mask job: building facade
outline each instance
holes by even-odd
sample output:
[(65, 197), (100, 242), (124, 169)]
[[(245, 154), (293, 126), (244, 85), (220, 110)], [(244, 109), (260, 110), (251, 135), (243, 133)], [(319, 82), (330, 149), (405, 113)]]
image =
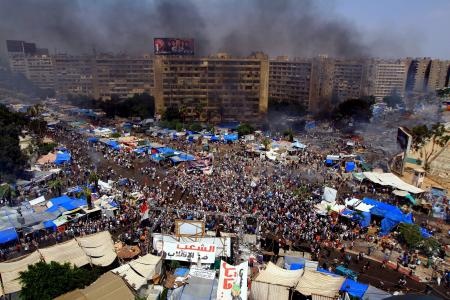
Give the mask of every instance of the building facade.
[(306, 109), (310, 109), (311, 90), (312, 60), (290, 60), (285, 57), (279, 57), (276, 59), (269, 61), (269, 99), (270, 103), (281, 103), (298, 104), (303, 105)]
[(269, 76), (269, 61), (267, 56), (261, 53), (257, 53), (247, 58), (236, 58), (223, 54), (204, 58), (192, 57), (181, 57), (159, 56), (155, 58), (155, 85), (154, 92), (156, 111), (161, 113), (168, 107), (174, 106), (181, 110), (186, 118), (198, 120), (215, 122), (236, 120), (241, 121), (257, 120), (267, 112), (268, 104)]
[(62, 96), (72, 94), (77, 95), (94, 96), (94, 65), (94, 59), (90, 56), (75, 56), (64, 54), (58, 54), (53, 56), (53, 62), (55, 70), (55, 90), (58, 96)]
[(429, 76), (427, 84), (427, 89), (430, 91), (434, 91), (449, 86), (450, 68), (450, 60), (438, 60), (436, 59), (431, 61)]
[(394, 93), (396, 93), (402, 97), (405, 95), (405, 90), (409, 61), (406, 59), (391, 60), (379, 59), (375, 59), (370, 61), (368, 68), (369, 68), (368, 77), (368, 95), (373, 95), (376, 100), (380, 101), (385, 97)]

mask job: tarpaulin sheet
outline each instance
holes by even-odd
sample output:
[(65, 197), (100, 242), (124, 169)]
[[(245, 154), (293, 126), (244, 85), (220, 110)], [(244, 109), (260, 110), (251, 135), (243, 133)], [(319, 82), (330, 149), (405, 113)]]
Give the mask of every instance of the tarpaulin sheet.
[(0, 231), (0, 244), (4, 244), (14, 240), (17, 240), (18, 238), (17, 232), (16, 232), (15, 228), (10, 228)]
[(71, 160), (71, 156), (69, 152), (58, 151), (56, 155), (56, 157), (54, 163), (57, 164), (63, 164), (70, 161)]
[(115, 150), (119, 150), (120, 148), (120, 146), (118, 142), (113, 140), (107, 140), (105, 144)]
[(351, 171), (355, 170), (356, 166), (354, 162), (346, 162), (345, 167), (345, 171), (348, 172), (353, 172)]
[(224, 136), (224, 140), (227, 141), (234, 141), (238, 140), (238, 134), (227, 134), (225, 135)]
[(182, 292), (180, 300), (208, 300), (212, 299), (212, 293), (215, 279), (212, 280), (203, 278), (195, 277), (190, 277), (188, 281), (189, 284), (185, 285)]
[(162, 148), (158, 148), (157, 151), (162, 154), (167, 155), (173, 155), (175, 152), (175, 150), (169, 147), (160, 147)]
[(368, 285), (357, 282), (348, 278), (347, 278), (342, 285), (340, 291), (342, 292), (346, 292), (352, 296), (355, 297), (362, 298), (367, 290), (369, 286)]
[(414, 194), (425, 192), (423, 190), (412, 185), (408, 184), (402, 180), (398, 177), (391, 173), (385, 173), (367, 172), (363, 172), (364, 176), (371, 181), (378, 184), (385, 186), (390, 186), (397, 189), (407, 191)]
[(260, 272), (254, 281), (259, 282), (263, 282), (271, 284), (276, 285), (287, 287), (294, 287), (298, 282), (303, 273), (303, 270), (286, 270), (281, 268), (270, 262), (269, 263), (265, 270), (260, 271)]
[(430, 238), (432, 235), (426, 228), (420, 227), (420, 229), (422, 237), (426, 238)]
[(11, 262), (6, 262), (0, 263), (0, 271), (3, 287), (4, 294), (8, 294), (20, 291), (22, 287), (19, 280), (19, 273), (27, 270), (28, 266), (36, 263), (41, 260), (40, 254), (36, 251), (29, 255), (19, 260)]
[(310, 296), (312, 294), (320, 295), (323, 296), (334, 297), (338, 294), (343, 282), (345, 281), (344, 277), (328, 275), (317, 271), (305, 270), (305, 272), (300, 279), (296, 288), (297, 291), (306, 296)]

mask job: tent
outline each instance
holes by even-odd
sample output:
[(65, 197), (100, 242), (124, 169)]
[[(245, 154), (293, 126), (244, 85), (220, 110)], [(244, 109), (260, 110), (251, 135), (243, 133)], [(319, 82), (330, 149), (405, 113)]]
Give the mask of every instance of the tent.
[(113, 140), (109, 140), (105, 142), (105, 144), (114, 150), (120, 150), (120, 145), (117, 141)]
[(380, 300), (390, 297), (392, 295), (387, 292), (372, 286), (373, 285), (369, 285), (364, 295), (364, 300)]
[(90, 137), (87, 139), (89, 143), (97, 143), (99, 141), (98, 137)]
[(237, 133), (235, 134), (225, 134), (224, 137), (224, 141), (227, 142), (232, 142), (238, 140), (238, 135)]
[(201, 277), (191, 276), (188, 280), (188, 284), (183, 286), (183, 291), (182, 289), (180, 300), (208, 300), (213, 299), (213, 294), (215, 297), (215, 293), (213, 293), (213, 290), (216, 279), (200, 278)]
[(54, 163), (58, 165), (63, 164), (71, 161), (71, 156), (69, 152), (63, 151), (58, 151), (55, 158)]
[(60, 211), (60, 208), (62, 208), (66, 211), (74, 210), (74, 209), (87, 205), (87, 201), (83, 199), (73, 198), (68, 197), (67, 195), (65, 195), (55, 198), (49, 200), (49, 203), (47, 203), (47, 206), (51, 206), (45, 211), (49, 212), (53, 212)]
[(111, 272), (107, 272), (101, 276), (93, 283), (87, 287), (83, 289), (77, 289), (73, 291), (66, 293), (54, 299), (56, 300), (134, 300), (135, 296), (133, 292), (124, 281), (123, 279)]
[(71, 263), (78, 267), (80, 267), (89, 264), (89, 259), (86, 254), (78, 244), (74, 238), (72, 240), (52, 246), (53, 247), (43, 248), (38, 250), (46, 262), (54, 261), (62, 264), (67, 263)]
[(39, 197), (29, 201), (29, 203), (31, 206), (35, 205), (40, 204), (46, 201), (44, 196), (41, 196)]
[(156, 274), (160, 274), (162, 266), (162, 258), (151, 254), (146, 255), (139, 258), (112, 270), (112, 272), (124, 278), (127, 283), (137, 291), (143, 286)]
[(342, 292), (346, 292), (350, 295), (354, 297), (360, 298), (364, 298), (363, 297), (369, 286), (347, 278), (342, 285), (340, 291)]
[(363, 172), (364, 176), (369, 180), (375, 183), (385, 186), (390, 186), (393, 188), (409, 192), (415, 194), (424, 192), (423, 190), (412, 185), (406, 183), (394, 174), (390, 173)]
[(302, 270), (286, 270), (281, 268), (270, 262), (269, 263), (266, 268), (267, 269), (262, 270), (253, 281), (252, 284), (251, 292), (253, 299), (265, 300), (278, 299), (285, 300), (289, 299), (289, 290), (297, 285), (304, 271)]
[(114, 244), (111, 235), (108, 231), (105, 231), (82, 237), (76, 239), (79, 244), (80, 248), (86, 253), (93, 265), (105, 267), (111, 265), (117, 257), (116, 253), (114, 249)]
[(328, 297), (334, 297), (339, 294), (339, 291), (344, 281), (344, 277), (331, 275), (326, 274), (321, 272), (310, 270), (305, 270), (304, 274), (299, 279), (299, 281), (296, 287), (296, 291), (306, 296), (309, 296), (313, 294), (316, 295)]
[(12, 261), (8, 262), (4, 262), (0, 263), (0, 273), (2, 282), (3, 290), (3, 294), (8, 294), (20, 291), (22, 287), (19, 281), (19, 272), (26, 271), (29, 265), (32, 265), (42, 260), (41, 259), (39, 252), (35, 251), (29, 255), (19, 260)]
[(159, 153), (166, 156), (174, 155), (175, 154), (175, 150), (169, 147), (161, 147), (157, 149), (158, 153)]
[(0, 232), (0, 244), (4, 244), (14, 240), (18, 240), (18, 235), (15, 229), (16, 228), (9, 228), (1, 231)]

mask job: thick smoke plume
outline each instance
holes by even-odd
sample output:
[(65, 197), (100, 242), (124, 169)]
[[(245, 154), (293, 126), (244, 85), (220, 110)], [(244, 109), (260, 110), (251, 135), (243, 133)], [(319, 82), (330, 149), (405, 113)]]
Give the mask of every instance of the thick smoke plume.
[(153, 37), (191, 37), (197, 40), (197, 54), (206, 55), (219, 51), (228, 52), (235, 55), (247, 55), (253, 51), (262, 51), (271, 55), (308, 56), (322, 54), (333, 56), (349, 57), (370, 55), (369, 48), (361, 43), (361, 35), (350, 23), (320, 9), (317, 5), (318, 1), (306, 0), (144, 0), (125, 1), (121, 0), (101, 0), (97, 1), (73, 0), (0, 0), (0, 38), (1, 52), (5, 52), (4, 39), (18, 39), (36, 42), (41, 47), (48, 47), (51, 52), (88, 53), (95, 47), (98, 51), (138, 53), (151, 52)]

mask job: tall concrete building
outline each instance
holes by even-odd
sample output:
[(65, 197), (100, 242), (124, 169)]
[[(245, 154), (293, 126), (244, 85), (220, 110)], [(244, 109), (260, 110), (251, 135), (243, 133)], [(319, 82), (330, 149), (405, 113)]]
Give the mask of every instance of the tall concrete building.
[(269, 74), (269, 60), (267, 56), (261, 53), (256, 53), (248, 58), (235, 58), (225, 54), (220, 54), (206, 58), (190, 57), (160, 56), (155, 58), (154, 70), (155, 74), (155, 83), (154, 94), (157, 112), (162, 113), (167, 107), (174, 106), (182, 110), (187, 118), (215, 122), (236, 120), (241, 121), (248, 121), (257, 120), (267, 112), (268, 104)]
[(53, 56), (53, 60), (55, 71), (55, 90), (58, 95), (62, 96), (70, 94), (92, 96), (94, 95), (94, 65), (95, 59), (91, 56), (76, 56), (64, 54), (58, 54)]
[(443, 60), (433, 59), (431, 62), (429, 76), (427, 84), (427, 88), (429, 91), (433, 91), (449, 86), (450, 68), (450, 60)]
[(423, 93), (427, 91), (427, 85), (429, 77), (431, 64), (431, 58), (424, 57), (426, 58), (407, 59), (409, 64), (407, 76), (406, 86), (405, 88), (406, 92)]
[(144, 55), (140, 57), (121, 55), (115, 55), (103, 54), (96, 56), (93, 67), (93, 95), (95, 98), (110, 99), (114, 97), (124, 98), (133, 96), (134, 94), (147, 93), (152, 93), (154, 79), (153, 68), (153, 58), (149, 55)]
[(34, 84), (38, 87), (44, 89), (55, 89), (55, 78), (54, 67), (52, 59), (49, 55), (40, 55), (36, 54), (31, 56), (26, 57), (26, 67), (27, 65), (26, 77)]
[(275, 103), (303, 104), (306, 109), (310, 109), (311, 90), (312, 60), (302, 60), (298, 59), (290, 60), (286, 57), (276, 57), (278, 58), (269, 61), (269, 100), (270, 104)]
[(369, 62), (368, 81), (368, 95), (372, 95), (375, 96), (376, 100), (380, 101), (385, 97), (395, 92), (402, 97), (405, 95), (405, 90), (407, 75), (409, 64), (409, 60), (405, 59), (392, 60), (378, 59), (374, 59)]

